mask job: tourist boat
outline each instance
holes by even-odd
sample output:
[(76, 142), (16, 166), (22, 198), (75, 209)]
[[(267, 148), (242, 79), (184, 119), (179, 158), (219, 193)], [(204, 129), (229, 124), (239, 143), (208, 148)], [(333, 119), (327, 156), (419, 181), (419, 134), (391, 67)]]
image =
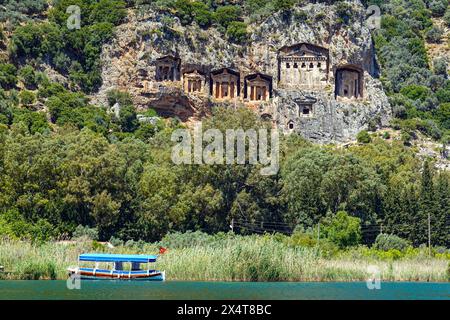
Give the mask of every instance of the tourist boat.
[[(68, 267), (69, 277), (78, 276), (82, 279), (97, 280), (136, 280), (159, 281), (165, 281), (165, 271), (154, 270), (150, 269), (150, 263), (155, 263), (158, 257), (157, 255), (137, 255), (115, 254), (81, 254), (78, 259), (78, 266), (69, 268)], [(95, 262), (95, 268), (80, 267), (80, 262)], [(99, 268), (100, 263), (107, 263), (111, 268)], [(126, 271), (123, 266), (124, 263), (130, 263), (130, 268)], [(147, 269), (141, 269), (141, 264), (147, 264)]]

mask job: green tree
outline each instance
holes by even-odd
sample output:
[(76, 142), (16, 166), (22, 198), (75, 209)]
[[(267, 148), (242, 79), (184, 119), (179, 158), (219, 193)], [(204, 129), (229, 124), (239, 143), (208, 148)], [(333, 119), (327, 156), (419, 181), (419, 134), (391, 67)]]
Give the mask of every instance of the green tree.
[(417, 245), (428, 243), (428, 221), (430, 218), (432, 226), (435, 222), (434, 220), (436, 213), (436, 200), (434, 191), (433, 178), (433, 174), (429, 160), (425, 160), (422, 170), (421, 185), (419, 203), (419, 211), (416, 217), (414, 217), (414, 230), (412, 230), (413, 234), (414, 244)]
[(36, 100), (36, 96), (33, 92), (26, 90), (24, 90), (19, 93), (19, 97), (21, 104), (26, 105), (24, 106), (29, 106), (34, 104)]
[(360, 243), (361, 239), (361, 234), (360, 219), (349, 215), (344, 211), (339, 211), (334, 215), (326, 217), (323, 221), (321, 231), (322, 237), (326, 238), (336, 244), (340, 247), (343, 248), (356, 245)]
[(437, 205), (436, 212), (432, 226), (432, 240), (433, 245), (437, 245), (441, 246), (450, 247), (450, 177), (446, 172), (441, 172), (438, 176), (436, 181), (435, 192), (437, 201)]
[(17, 78), (17, 70), (15, 66), (11, 64), (6, 63), (0, 63), (0, 86), (3, 88), (8, 89), (13, 88), (16, 84), (18, 79)]
[(238, 43), (244, 43), (247, 39), (247, 26), (244, 22), (234, 21), (228, 25), (227, 30), (227, 34), (232, 41)]
[(18, 73), (20, 81), (22, 81), (27, 88), (30, 89), (35, 89), (38, 83), (38, 78), (35, 71), (33, 67), (29, 65), (26, 65), (20, 69)]

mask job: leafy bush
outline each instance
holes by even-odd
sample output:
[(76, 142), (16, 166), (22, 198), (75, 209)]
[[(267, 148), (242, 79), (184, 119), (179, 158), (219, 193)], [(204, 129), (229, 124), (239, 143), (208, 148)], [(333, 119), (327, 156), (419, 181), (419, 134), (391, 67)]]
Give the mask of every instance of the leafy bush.
[(287, 11), (291, 9), (294, 6), (295, 2), (294, 0), (274, 0), (274, 9), (277, 11)]
[(36, 87), (38, 83), (38, 77), (33, 67), (29, 65), (26, 65), (20, 69), (18, 73), (20, 81), (22, 81), (27, 88), (32, 89), (36, 88)]
[(450, 10), (447, 10), (443, 18), (445, 23), (447, 27), (450, 27)]
[(0, 63), (0, 87), (7, 89), (15, 86), (17, 82), (17, 70), (15, 66), (11, 64), (6, 63)]
[(352, 217), (344, 211), (339, 211), (334, 215), (326, 217), (323, 222), (323, 232), (321, 232), (321, 236), (329, 240), (337, 245), (341, 248), (357, 245), (361, 241), (361, 236), (360, 219), (356, 217)]
[(369, 143), (373, 140), (372, 139), (370, 135), (366, 130), (361, 130), (357, 135), (357, 141), (360, 143)]
[(434, 66), (434, 72), (437, 76), (438, 75), (442, 76), (446, 78), (448, 75), (447, 71), (448, 67), (448, 63), (446, 59), (444, 58), (438, 58), (440, 59), (435, 59), (433, 64)]
[(117, 103), (121, 106), (126, 106), (133, 105), (132, 99), (130, 94), (127, 92), (116, 90), (114, 89), (107, 92), (107, 98), (109, 106), (112, 106)]
[(180, 18), (180, 22), (184, 25), (190, 24), (194, 21), (201, 27), (205, 28), (210, 26), (212, 21), (213, 16), (208, 5), (200, 1), (182, 0), (176, 0), (171, 6), (175, 11), (175, 15)]
[(98, 232), (97, 228), (91, 228), (87, 226), (78, 225), (75, 229), (72, 236), (72, 239), (81, 239), (98, 240)]
[(432, 0), (429, 5), (429, 9), (430, 9), (433, 16), (436, 17), (442, 17), (445, 13), (447, 9), (448, 5), (448, 0)]
[(426, 34), (426, 39), (431, 43), (440, 43), (444, 33), (442, 29), (437, 27), (432, 27)]
[(130, 105), (125, 105), (127, 106), (121, 106), (119, 116), (120, 114), (120, 118), (119, 121), (122, 132), (134, 132), (139, 126), (138, 120), (137, 119), (137, 115), (134, 106)]
[(113, 36), (114, 26), (120, 23), (126, 15), (125, 2), (120, 0), (102, 0), (93, 2), (88, 0), (78, 0), (76, 4), (81, 8), (83, 14), (81, 30), (70, 30), (65, 26), (69, 15), (66, 11), (67, 7), (74, 4), (73, 0), (57, 0), (49, 13), (49, 22), (30, 22), (16, 28), (10, 43), (9, 50), (12, 58), (18, 61), (47, 61), (56, 69), (62, 73), (69, 74), (71, 80), (86, 92), (93, 92), (101, 86), (101, 69), (100, 56), (102, 45), (111, 40)]
[(338, 17), (338, 23), (343, 23), (348, 24), (352, 16), (353, 16), (352, 7), (351, 5), (345, 2), (338, 2), (338, 4), (336, 6), (336, 13)]
[(23, 108), (14, 108), (14, 114), (13, 123), (15, 124), (20, 123), (24, 125), (28, 133), (33, 134), (38, 133), (36, 132), (43, 133), (49, 131), (49, 125), (45, 113), (41, 112), (36, 112)]
[(228, 27), (232, 22), (240, 20), (239, 19), (241, 14), (241, 10), (239, 6), (232, 5), (228, 5), (226, 6), (222, 6), (218, 8), (214, 14), (214, 20), (215, 22), (221, 30), (226, 31)]
[(38, 280), (47, 279), (52, 280), (56, 279), (57, 275), (55, 263), (51, 262), (38, 262), (30, 261), (23, 264), (19, 264), (18, 273), (22, 274), (23, 279), (28, 280)]
[(238, 43), (242, 43), (246, 41), (247, 37), (247, 25), (243, 22), (233, 21), (228, 25), (227, 30), (227, 34), (230, 39), (234, 42)]
[(405, 250), (412, 245), (411, 244), (410, 242), (395, 235), (389, 234), (379, 234), (376, 239), (374, 245), (373, 245), (376, 249), (385, 251), (394, 250), (404, 251)]
[(22, 90), (19, 94), (19, 98), (22, 105), (29, 106), (35, 103), (36, 99), (36, 95), (32, 92), (27, 90)]

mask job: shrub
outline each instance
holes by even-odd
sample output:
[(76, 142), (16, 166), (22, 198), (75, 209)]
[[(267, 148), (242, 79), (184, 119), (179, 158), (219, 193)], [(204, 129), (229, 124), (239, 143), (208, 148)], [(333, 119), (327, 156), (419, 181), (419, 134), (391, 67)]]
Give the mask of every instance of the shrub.
[(345, 23), (345, 24), (349, 23), (353, 13), (352, 12), (352, 6), (344, 2), (339, 2), (336, 7), (336, 13), (338, 17), (338, 23)]
[(214, 20), (219, 27), (221, 29), (225, 31), (228, 27), (233, 21), (238, 21), (241, 14), (241, 10), (240, 7), (232, 5), (228, 5), (226, 6), (222, 6), (218, 8), (214, 14)]
[(364, 130), (362, 131), (360, 131), (357, 136), (357, 141), (360, 143), (364, 143), (366, 144), (371, 142), (373, 140), (368, 132), (369, 131)]
[(107, 98), (109, 106), (113, 106), (115, 103), (119, 103), (120, 106), (124, 106), (133, 105), (132, 99), (130, 94), (127, 92), (125, 92), (113, 89), (107, 92)]
[(37, 85), (37, 83), (38, 79), (35, 71), (33, 67), (29, 65), (27, 65), (22, 68), (18, 71), (19, 78), (24, 84), (27, 88), (34, 89)]
[(447, 72), (448, 66), (447, 60), (444, 58), (434, 59), (434, 73), (437, 75), (443, 76), (443, 77), (447, 78), (448, 74)]
[(72, 239), (81, 239), (98, 240), (98, 232), (97, 228), (91, 228), (87, 226), (78, 225), (73, 233)]
[(294, 0), (275, 0), (274, 3), (274, 9), (277, 11), (285, 11), (289, 10), (294, 6), (295, 2)]
[(18, 273), (21, 274), (23, 279), (28, 280), (33, 280), (48, 279), (52, 280), (56, 279), (57, 275), (55, 263), (51, 262), (38, 262), (30, 261), (24, 264), (20, 264), (18, 269)]
[(402, 88), (400, 92), (403, 95), (412, 100), (416, 100), (425, 101), (427, 97), (429, 97), (430, 93), (430, 89), (425, 86), (419, 85), (410, 85)]
[(227, 34), (230, 39), (234, 42), (238, 43), (242, 43), (246, 41), (247, 37), (247, 25), (243, 22), (234, 21), (229, 24), (229, 25), (227, 29)]
[(448, 0), (434, 0), (430, 2), (429, 7), (429, 8), (431, 12), (434, 17), (442, 17), (446, 12), (446, 10), (448, 6)]
[(127, 106), (122, 106), (120, 109), (120, 114), (119, 112), (120, 117), (119, 122), (120, 122), (121, 130), (124, 132), (134, 132), (139, 126), (138, 120), (137, 119), (137, 115), (134, 106), (130, 105), (125, 105)]
[(113, 236), (112, 236), (109, 241), (112, 245), (116, 247), (118, 246), (122, 246), (124, 245), (124, 241), (120, 239)]
[(287, 245), (292, 246), (313, 247), (317, 245), (317, 239), (311, 234), (295, 231), (291, 236), (291, 237), (286, 238), (284, 241)]
[(5, 88), (11, 88), (15, 86), (17, 82), (17, 70), (15, 66), (11, 64), (7, 63), (7, 64), (0, 63), (0, 87)]
[(335, 215), (326, 217), (323, 222), (323, 232), (321, 236), (329, 240), (337, 245), (341, 248), (357, 245), (361, 239), (360, 218), (350, 216), (347, 212), (343, 211), (338, 211)]
[(437, 27), (432, 27), (426, 34), (426, 38), (428, 42), (433, 43), (440, 43), (443, 36), (443, 30)]
[(19, 97), (21, 104), (26, 105), (24, 106), (29, 106), (35, 103), (36, 99), (36, 95), (32, 92), (27, 90), (24, 90), (19, 93)]
[(295, 12), (294, 17), (297, 20), (303, 22), (307, 21), (308, 17), (308, 13), (306, 11), (302, 10), (301, 10), (297, 12)]
[(448, 28), (449, 26), (450, 28), (450, 10), (447, 10), (445, 14), (443, 20), (444, 18), (444, 22)]
[(405, 250), (412, 245), (411, 244), (411, 243), (407, 240), (401, 238), (395, 235), (391, 234), (379, 234), (376, 239), (373, 245), (376, 249), (385, 251), (394, 250), (404, 251)]

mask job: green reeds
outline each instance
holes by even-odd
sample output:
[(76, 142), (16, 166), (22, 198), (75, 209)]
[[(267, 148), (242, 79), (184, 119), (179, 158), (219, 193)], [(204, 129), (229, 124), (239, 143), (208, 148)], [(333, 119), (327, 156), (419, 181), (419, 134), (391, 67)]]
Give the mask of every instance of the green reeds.
[[(329, 257), (323, 256), (318, 248), (312, 248), (286, 245), (271, 238), (270, 237), (238, 237), (209, 244), (205, 243), (186, 247), (172, 248), (158, 260), (156, 268), (166, 270), (167, 280), (216, 281), (364, 281), (369, 278), (369, 266), (373, 265), (379, 267), (382, 281), (428, 281), (439, 282), (448, 281), (448, 260), (424, 257), (406, 258), (395, 260), (379, 260), (362, 256), (352, 257), (344, 255)], [(92, 242), (32, 244), (28, 242), (0, 241), (0, 264), (6, 267), (2, 277), (8, 279), (67, 279), (67, 267), (77, 265), (77, 258), (80, 253), (97, 251), (92, 249)], [(147, 244), (142, 247), (133, 247), (121, 246), (111, 249), (104, 246), (101, 251), (115, 253), (141, 253), (154, 254), (158, 252), (158, 246), (154, 244)]]

